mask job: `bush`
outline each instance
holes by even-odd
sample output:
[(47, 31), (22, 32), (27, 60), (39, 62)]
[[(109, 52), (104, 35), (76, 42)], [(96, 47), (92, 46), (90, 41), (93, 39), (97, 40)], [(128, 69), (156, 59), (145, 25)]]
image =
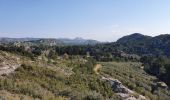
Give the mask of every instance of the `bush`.
[(134, 90), (136, 87), (136, 85), (131, 83), (129, 83), (128, 86), (131, 90)]

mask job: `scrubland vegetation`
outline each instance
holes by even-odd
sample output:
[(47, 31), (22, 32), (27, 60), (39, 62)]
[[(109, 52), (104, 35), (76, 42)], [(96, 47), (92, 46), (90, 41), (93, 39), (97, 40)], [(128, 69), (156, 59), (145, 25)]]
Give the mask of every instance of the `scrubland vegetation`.
[[(112, 85), (102, 79), (102, 76), (119, 80), (121, 83), (129, 89), (135, 91), (132, 95), (137, 98), (140, 94), (151, 100), (170, 100), (170, 92), (169, 88), (170, 82), (170, 61), (168, 47), (169, 40), (163, 36), (161, 36), (161, 40), (157, 41), (158, 36), (154, 38), (142, 36), (138, 34), (134, 34), (133, 36), (127, 37), (121, 39), (115, 43), (111, 43), (91, 45), (70, 45), (62, 46), (52, 45), (54, 46), (46, 45), (28, 45), (29, 43), (24, 42), (24, 44), (20, 43), (22, 45), (8, 44), (0, 44), (0, 65), (1, 69), (0, 72), (8, 70), (12, 68), (17, 65), (19, 66), (9, 72), (11, 73), (1, 74), (0, 81), (0, 99), (5, 100), (28, 100), (32, 99), (43, 100), (119, 100), (123, 99), (112, 89)], [(101, 66), (100, 70), (97, 70), (97, 75), (93, 69), (96, 64), (100, 64)], [(167, 45), (161, 46), (163, 45), (157, 46), (156, 43), (161, 44), (165, 43)], [(148, 45), (144, 40), (150, 41)], [(133, 39), (136, 37), (137, 35), (137, 39)], [(50, 43), (50, 40), (46, 41)], [(153, 53), (150, 51), (154, 51)]]
[[(91, 60), (88, 59), (83, 62), (79, 61), (76, 57), (71, 60), (67, 59), (63, 59), (57, 60), (55, 61), (59, 61), (54, 64), (47, 62), (46, 61), (47, 65), (48, 66), (42, 66), (43, 63), (45, 65), (45, 61), (40, 64), (32, 63), (29, 62), (30, 58), (24, 58), (28, 60), (20, 66), (22, 67), (17, 68), (14, 73), (12, 73), (9, 75), (2, 76), (0, 79), (0, 90), (3, 91), (7, 91), (7, 93), (19, 95), (19, 98), (22, 99), (30, 98), (46, 100), (65, 100), (69, 99), (74, 100), (102, 100), (111, 98), (113, 99), (117, 97), (113, 96), (113, 92), (108, 84), (100, 80), (100, 79), (93, 71), (93, 66), (94, 66), (96, 62), (95, 61), (91, 59)], [(66, 75), (67, 71), (60, 71), (59, 69), (66, 67), (66, 66), (71, 69), (73, 71), (71, 75)], [(7, 98), (7, 96), (1, 95), (1, 98)], [(12, 98), (12, 95), (11, 97), (8, 98)], [(58, 62), (59, 66), (57, 64)]]
[(114, 78), (119, 80), (126, 86), (132, 90), (136, 91), (136, 92), (141, 94), (145, 96), (150, 98), (152, 100), (169, 100), (170, 98), (170, 91), (164, 89), (158, 86), (154, 86), (156, 85), (156, 82), (154, 81), (158, 80), (157, 78), (148, 74), (142, 69), (143, 67), (141, 63), (137, 62), (101, 62), (101, 63), (103, 66), (101, 72), (104, 75), (108, 75)]

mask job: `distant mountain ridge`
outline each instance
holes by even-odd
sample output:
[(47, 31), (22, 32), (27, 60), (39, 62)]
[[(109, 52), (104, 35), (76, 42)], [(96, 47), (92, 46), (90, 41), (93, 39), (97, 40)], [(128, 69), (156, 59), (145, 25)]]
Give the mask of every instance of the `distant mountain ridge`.
[(60, 46), (77, 45), (94, 45), (98, 44), (100, 45), (99, 48), (100, 50), (100, 47), (107, 48), (105, 52), (112, 52), (113, 54), (113, 50), (122, 51), (126, 52), (127, 53), (141, 55), (145, 54), (148, 55), (166, 55), (170, 57), (170, 34), (164, 34), (153, 37), (145, 35), (143, 35), (139, 33), (133, 33), (135, 34), (128, 35), (123, 37), (119, 39), (115, 42), (109, 43), (104, 43), (94, 40), (79, 38), (72, 39), (64, 38), (54, 39), (56, 38), (0, 38), (0, 43), (12, 43), (16, 45), (22, 45), (26, 46), (39, 45), (56, 46)]
[(61, 39), (63, 38), (57, 39), (63, 42), (64, 44), (75, 45), (89, 45), (87, 44), (94, 45), (100, 43), (100, 42), (95, 40), (89, 39), (85, 39), (78, 37), (74, 39), (71, 39), (65, 38)]
[(15, 43), (19, 42), (28, 43), (34, 45), (38, 44), (51, 45), (51, 46), (56, 45), (94, 45), (100, 43), (99, 41), (95, 40), (88, 39), (78, 38), (73, 39), (65, 38), (61, 38), (57, 39), (53, 38), (10, 38), (2, 37), (4, 38), (0, 38), (0, 43)]
[(0, 42), (4, 42), (2, 43), (9, 42), (20, 42), (29, 41), (38, 40), (40, 38), (12, 38), (4, 37), (0, 37)]

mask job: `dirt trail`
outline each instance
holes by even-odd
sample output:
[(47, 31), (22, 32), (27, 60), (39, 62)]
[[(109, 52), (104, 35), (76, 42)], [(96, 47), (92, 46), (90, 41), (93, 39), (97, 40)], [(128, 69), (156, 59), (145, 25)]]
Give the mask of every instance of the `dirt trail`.
[(100, 64), (96, 64), (94, 68), (95, 69), (93, 69), (96, 74), (100, 74), (99, 71), (102, 67), (102, 65)]

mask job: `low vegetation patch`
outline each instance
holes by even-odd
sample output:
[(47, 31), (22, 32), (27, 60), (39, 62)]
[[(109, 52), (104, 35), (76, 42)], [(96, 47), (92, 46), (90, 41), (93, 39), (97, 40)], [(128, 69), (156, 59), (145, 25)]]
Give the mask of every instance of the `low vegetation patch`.
[[(135, 91), (140, 94), (145, 96), (146, 97), (150, 98), (152, 100), (169, 100), (170, 98), (170, 91), (159, 87), (158, 86), (156, 90), (154, 87), (155, 85), (155, 80), (157, 80), (157, 78), (149, 75), (142, 69), (141, 68), (141, 63), (135, 62), (101, 62), (101, 63), (103, 66), (101, 72), (104, 75), (108, 75), (114, 78), (119, 80), (126, 86), (130, 89)], [(153, 91), (154, 88), (154, 92)]]

